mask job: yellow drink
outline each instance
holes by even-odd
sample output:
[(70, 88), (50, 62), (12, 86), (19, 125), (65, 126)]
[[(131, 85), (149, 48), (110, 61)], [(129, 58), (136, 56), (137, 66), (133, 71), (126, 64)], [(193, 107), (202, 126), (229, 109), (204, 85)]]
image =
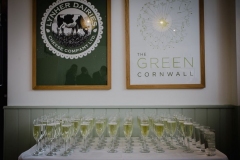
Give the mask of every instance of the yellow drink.
[(40, 138), (41, 134), (41, 125), (34, 125), (33, 128), (33, 136), (36, 141)]
[(191, 123), (184, 123), (184, 133), (186, 137), (191, 137), (193, 132), (193, 124)]
[(104, 122), (102, 121), (98, 121), (95, 123), (95, 127), (97, 135), (100, 136), (103, 132), (104, 126)]
[(123, 127), (125, 137), (128, 138), (130, 138), (132, 134), (132, 131), (133, 127), (131, 123), (125, 123)]
[(89, 129), (90, 125), (89, 123), (85, 122), (83, 122), (80, 126), (81, 133), (84, 138), (86, 138), (86, 137), (88, 134)]
[(149, 124), (141, 124), (141, 133), (143, 137), (147, 137), (149, 133)]
[(117, 123), (115, 122), (110, 122), (108, 125), (109, 129), (108, 127), (109, 134), (111, 137), (115, 136), (117, 132)]
[(176, 125), (177, 127), (176, 121), (167, 121), (167, 127), (169, 132), (171, 136), (173, 136), (176, 130)]
[(55, 137), (55, 124), (51, 123), (53, 124), (47, 124), (46, 127), (46, 132), (47, 138), (52, 139)]
[(71, 125), (62, 125), (61, 128), (61, 133), (62, 137), (64, 140), (65, 141), (69, 138), (70, 134), (70, 131)]
[(154, 130), (156, 134), (156, 135), (158, 138), (162, 137), (164, 130), (164, 124), (158, 123), (154, 123)]

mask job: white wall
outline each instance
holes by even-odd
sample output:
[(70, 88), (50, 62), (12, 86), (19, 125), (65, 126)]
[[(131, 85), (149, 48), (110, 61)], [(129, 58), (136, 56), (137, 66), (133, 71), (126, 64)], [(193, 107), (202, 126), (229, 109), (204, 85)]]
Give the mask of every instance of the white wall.
[(35, 91), (31, 89), (32, 83), (32, 32), (31, 0), (8, 0), (8, 74), (8, 106), (42, 106), (46, 105), (59, 106), (108, 106), (123, 105), (121, 106), (136, 105), (212, 105), (237, 104), (236, 73), (235, 35), (234, 1), (218, 0), (205, 1), (205, 36), (206, 88), (202, 89), (167, 89), (145, 90), (126, 90), (125, 51), (124, 0), (112, 0), (112, 89), (107, 91), (82, 90), (76, 91)]

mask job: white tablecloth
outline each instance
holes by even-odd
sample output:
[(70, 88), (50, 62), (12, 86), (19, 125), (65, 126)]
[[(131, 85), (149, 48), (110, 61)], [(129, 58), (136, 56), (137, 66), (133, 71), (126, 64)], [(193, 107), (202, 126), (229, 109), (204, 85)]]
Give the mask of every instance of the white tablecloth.
[(118, 153), (108, 153), (109, 148), (107, 147), (110, 143), (108, 138), (107, 146), (105, 146), (103, 150), (98, 150), (94, 149), (98, 141), (98, 139), (93, 140), (95, 141), (92, 145), (89, 152), (85, 153), (83, 153), (79, 152), (79, 148), (75, 149), (73, 153), (70, 155), (66, 157), (60, 154), (64, 152), (64, 148), (62, 148), (58, 153), (57, 151), (57, 155), (51, 156), (45, 156), (47, 155), (45, 154), (49, 152), (48, 148), (43, 155), (37, 156), (32, 156), (32, 155), (36, 148), (36, 145), (24, 152), (19, 156), (18, 160), (63, 160), (61, 159), (68, 160), (228, 160), (227, 156), (221, 152), (217, 150), (216, 151), (216, 155), (214, 156), (201, 155), (197, 154), (197, 151), (196, 151), (192, 153), (185, 153), (182, 149), (172, 150), (166, 149), (169, 147), (167, 146), (162, 146), (166, 152), (162, 153), (156, 153), (153, 148), (154, 147), (148, 138), (148, 144), (150, 148), (150, 153), (141, 153), (140, 151), (141, 145), (139, 141), (134, 136), (133, 141), (134, 139), (133, 153), (123, 153), (123, 149), (126, 143), (125, 142), (124, 138), (121, 138), (117, 149)]

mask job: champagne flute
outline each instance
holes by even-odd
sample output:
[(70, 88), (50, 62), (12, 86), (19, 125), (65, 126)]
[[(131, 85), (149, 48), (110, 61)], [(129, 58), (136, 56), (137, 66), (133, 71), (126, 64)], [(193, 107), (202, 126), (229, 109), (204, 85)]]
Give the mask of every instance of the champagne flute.
[(143, 146), (140, 152), (143, 153), (149, 153), (150, 151), (146, 144), (146, 140), (148, 136), (149, 132), (149, 120), (147, 116), (146, 115), (142, 115), (142, 117), (140, 117), (140, 119), (141, 133), (143, 140)]
[(84, 117), (82, 120), (81, 124), (80, 125), (80, 130), (83, 137), (83, 146), (80, 151), (81, 152), (85, 153), (88, 152), (87, 146), (86, 139), (89, 133), (90, 129), (90, 123), (87, 117)]
[(67, 142), (69, 138), (70, 132), (71, 124), (67, 118), (64, 118), (61, 123), (61, 135), (64, 141), (65, 147), (64, 146), (65, 150), (61, 155), (64, 156), (68, 156), (69, 154), (69, 153), (66, 149)]
[(174, 147), (173, 142), (173, 137), (176, 131), (177, 124), (176, 119), (175, 117), (170, 117), (167, 122), (167, 127), (171, 138), (171, 142), (169, 147), (167, 148), (171, 150), (175, 150), (178, 148)]
[(131, 139), (133, 127), (133, 122), (132, 117), (131, 115), (127, 115), (124, 120), (123, 129), (125, 138), (127, 139), (127, 145), (124, 151), (122, 152), (127, 153), (132, 153), (133, 151), (131, 147)]
[(57, 145), (59, 143), (57, 143), (59, 139), (60, 135), (60, 120), (59, 122), (56, 118), (54, 123), (55, 125), (55, 135), (56, 133), (55, 138), (55, 146), (52, 150), (52, 152), (57, 153), (55, 152), (59, 151), (59, 149)]
[(165, 115), (164, 117), (163, 115), (162, 120), (164, 124), (164, 131), (163, 138), (165, 142), (165, 145), (168, 146), (171, 144), (168, 142), (168, 139), (170, 134), (167, 123), (168, 119)]
[(74, 131), (74, 127), (73, 120), (72, 118), (69, 118), (69, 121), (71, 125), (69, 133), (68, 142), (69, 140), (69, 148), (67, 150), (69, 154), (73, 153), (73, 148), (70, 146), (72, 138), (73, 138)]
[(186, 118), (184, 122), (184, 134), (187, 139), (187, 143), (188, 143), (186, 151), (185, 149), (184, 152), (189, 153), (191, 153), (195, 151), (191, 150), (190, 145), (190, 139), (192, 135), (193, 131), (193, 123), (191, 118)]
[(184, 128), (185, 117), (184, 116), (180, 116), (180, 118), (179, 116), (177, 120), (178, 122), (178, 127), (180, 135), (182, 138), (181, 140), (182, 142), (181, 148), (186, 149), (185, 139)]
[(43, 138), (42, 136), (43, 141), (42, 150), (45, 151), (46, 151), (47, 146), (47, 142), (45, 141), (46, 139), (46, 129), (47, 121), (48, 117), (45, 115), (41, 117), (41, 121), (43, 128), (42, 127), (43, 131)]
[(101, 137), (103, 133), (104, 129), (104, 119), (105, 121), (104, 117), (98, 116), (97, 118), (96, 116), (95, 129), (97, 134), (99, 138), (99, 140), (97, 146), (96, 145), (95, 149), (99, 150), (103, 149), (103, 147), (101, 143)]
[(164, 132), (164, 124), (163, 120), (159, 117), (155, 117), (154, 121), (153, 122), (155, 123), (153, 123), (155, 135), (157, 136), (158, 143), (157, 145), (156, 152), (161, 153), (165, 152), (161, 146), (161, 139)]
[(72, 146), (73, 149), (77, 148), (77, 135), (80, 129), (80, 118), (75, 116), (72, 121), (73, 127), (73, 132), (74, 144)]
[(109, 135), (111, 138), (111, 146), (109, 151), (108, 149), (108, 153), (116, 153), (117, 151), (116, 149), (115, 151), (114, 144), (114, 137), (115, 137), (117, 133), (118, 127), (117, 117), (115, 116), (113, 116), (109, 118), (108, 127), (108, 131)]
[(53, 156), (54, 154), (51, 149), (52, 142), (56, 135), (55, 126), (54, 119), (52, 118), (50, 118), (47, 120), (46, 131), (47, 138), (50, 144), (49, 144), (50, 146), (50, 150), (48, 154), (46, 155), (49, 156)]
[(107, 119), (106, 114), (104, 114), (104, 121), (103, 119), (104, 123), (104, 126), (103, 133), (101, 137), (101, 143), (104, 147), (106, 145), (106, 141), (104, 132), (107, 130), (108, 117)]
[(42, 128), (41, 123), (39, 120), (40, 119), (34, 119), (33, 122), (33, 136), (36, 142), (37, 149), (36, 150), (33, 154), (33, 156), (38, 156), (42, 154), (39, 150), (38, 143), (39, 145), (39, 141), (41, 137), (41, 126)]
[(88, 115), (89, 127), (89, 131), (88, 135), (89, 139), (88, 137), (89, 143), (93, 142), (93, 130), (95, 123), (94, 125), (95, 121), (95, 120), (93, 112)]

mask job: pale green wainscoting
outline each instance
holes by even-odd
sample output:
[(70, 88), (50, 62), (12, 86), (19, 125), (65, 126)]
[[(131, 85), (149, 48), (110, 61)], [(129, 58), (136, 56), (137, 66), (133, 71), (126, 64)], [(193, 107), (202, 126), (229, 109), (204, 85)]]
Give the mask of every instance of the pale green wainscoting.
[[(8, 106), (4, 107), (4, 160), (16, 160), (19, 155), (23, 152), (28, 149), (35, 144), (32, 134), (32, 120), (47, 113), (53, 112), (74, 114), (80, 112), (83, 114), (88, 113), (92, 111), (96, 113), (100, 111), (106, 111), (107, 114), (118, 112), (120, 113), (122, 117), (127, 113), (125, 112), (131, 111), (134, 116), (136, 124), (136, 117), (138, 114), (143, 112), (148, 113), (174, 113), (178, 112), (182, 114), (193, 118), (194, 121), (198, 122), (202, 125), (207, 125), (216, 130), (216, 145), (217, 149), (221, 151), (227, 155), (230, 160), (239, 159), (236, 157), (237, 153), (237, 148), (238, 142), (237, 138), (238, 124), (237, 122), (239, 110), (238, 108), (230, 105), (226, 105), (222, 106), (115, 106), (111, 107), (101, 106), (87, 106), (73, 107), (33, 106)], [(136, 126), (134, 126), (133, 136), (137, 136), (139, 132), (138, 131)], [(120, 128), (120, 133), (122, 137), (123, 135), (122, 128)]]

